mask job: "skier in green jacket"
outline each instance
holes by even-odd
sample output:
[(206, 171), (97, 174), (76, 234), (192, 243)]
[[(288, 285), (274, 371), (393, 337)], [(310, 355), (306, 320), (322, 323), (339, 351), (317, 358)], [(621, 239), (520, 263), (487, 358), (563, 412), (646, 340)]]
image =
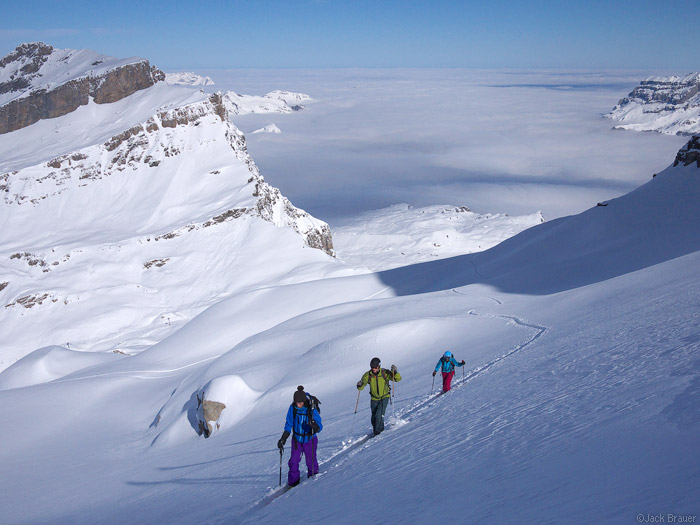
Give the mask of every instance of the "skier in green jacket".
[(381, 433), (384, 429), (384, 415), (391, 396), (391, 388), (388, 381), (393, 381), (397, 382), (401, 380), (401, 375), (399, 374), (395, 365), (391, 365), (390, 370), (381, 368), (381, 360), (376, 357), (371, 360), (370, 365), (371, 369), (365, 373), (357, 384), (358, 390), (363, 390), (368, 383), (370, 387), (371, 403), (371, 420), (373, 428), (373, 432), (375, 436)]

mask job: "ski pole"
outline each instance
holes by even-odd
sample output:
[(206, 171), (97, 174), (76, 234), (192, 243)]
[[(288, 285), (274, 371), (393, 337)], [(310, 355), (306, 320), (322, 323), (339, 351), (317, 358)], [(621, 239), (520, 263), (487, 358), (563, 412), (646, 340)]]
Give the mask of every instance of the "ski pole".
[(283, 448), (280, 448), (280, 461), (279, 480), (279, 486), (283, 485), (282, 484), (282, 464), (283, 452)]
[(351, 429), (351, 436), (354, 430), (355, 417), (357, 412), (358, 406), (359, 404), (360, 392), (358, 389), (358, 394), (355, 411), (354, 413), (352, 426)]

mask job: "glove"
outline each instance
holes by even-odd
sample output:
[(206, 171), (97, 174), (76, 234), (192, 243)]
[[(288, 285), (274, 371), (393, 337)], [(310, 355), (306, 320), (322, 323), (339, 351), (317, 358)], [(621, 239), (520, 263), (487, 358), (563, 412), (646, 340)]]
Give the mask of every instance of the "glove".
[(362, 386), (362, 382), (361, 380), (357, 382), (356, 387), (357, 385), (358, 391)]
[(396, 366), (392, 364), (391, 367), (391, 371), (392, 373), (396, 373), (397, 372), (397, 368)]
[(311, 428), (313, 432), (314, 433), (318, 433), (320, 430), (320, 428), (317, 422), (313, 420), (310, 423)]
[(436, 371), (433, 371), (432, 376), (435, 376), (436, 375)]
[(462, 360), (461, 363), (463, 365), (465, 365), (465, 360)]
[(281, 450), (283, 449), (287, 439), (288, 438), (290, 434), (288, 431), (284, 431), (282, 435), (277, 444), (279, 449)]

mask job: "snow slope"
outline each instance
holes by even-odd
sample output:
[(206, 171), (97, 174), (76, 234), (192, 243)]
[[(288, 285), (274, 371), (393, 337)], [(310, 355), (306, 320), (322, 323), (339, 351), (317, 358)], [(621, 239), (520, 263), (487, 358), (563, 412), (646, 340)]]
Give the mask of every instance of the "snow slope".
[(473, 212), (466, 207), (450, 206), (433, 206), (417, 208), (407, 204), (398, 204), (391, 207), (363, 214), (334, 228), (334, 246), (339, 258), (354, 267), (365, 267), (375, 271), (469, 253), (483, 251), (528, 228), (544, 222), (544, 218), (540, 212), (525, 216), (510, 216), (506, 214), (481, 214)]
[[(487, 251), (369, 274), (321, 279), (254, 290), (218, 302), (163, 341), (132, 357), (95, 365), (47, 383), (0, 391), (1, 451), (0, 510), (8, 523), (59, 522), (198, 522), (215, 523), (303, 521), (345, 523), (373, 521), (546, 522), (632, 522), (639, 515), (697, 515), (700, 492), (697, 457), (700, 416), (699, 306), (700, 222), (700, 170), (693, 164), (669, 168), (634, 192), (580, 214), (535, 226)], [(275, 447), (292, 394), (299, 383), (321, 399), (324, 429), (319, 438), (320, 476), (283, 495), (277, 492), (280, 458)], [(387, 365), (395, 363), (405, 379), (396, 384), (389, 429), (375, 440), (357, 443), (369, 428), (368, 395), (364, 392), (355, 416), (356, 383), (375, 354)], [(431, 394), (431, 371), (446, 348), (467, 361), (463, 380), (446, 396)], [(211, 438), (196, 435), (197, 396), (212, 391), (227, 405)], [(19, 382), (50, 355), (32, 355), (15, 371)]]

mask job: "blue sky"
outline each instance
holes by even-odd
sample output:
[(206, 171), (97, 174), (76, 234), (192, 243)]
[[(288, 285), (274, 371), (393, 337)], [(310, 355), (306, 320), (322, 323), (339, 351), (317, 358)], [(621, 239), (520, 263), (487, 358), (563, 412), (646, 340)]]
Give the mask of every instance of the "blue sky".
[(585, 1), (501, 1), (329, 0), (258, 0), (197, 2), (172, 0), (167, 2), (34, 1), (30, 10), (24, 3), (3, 0), (0, 24), (0, 55), (4, 56), (20, 43), (39, 40), (60, 48), (90, 49), (116, 57), (143, 56), (165, 70), (211, 68), (428, 67), (523, 68), (628, 68), (661, 69), (681, 74), (699, 69), (697, 56), (699, 3), (685, 0)]

